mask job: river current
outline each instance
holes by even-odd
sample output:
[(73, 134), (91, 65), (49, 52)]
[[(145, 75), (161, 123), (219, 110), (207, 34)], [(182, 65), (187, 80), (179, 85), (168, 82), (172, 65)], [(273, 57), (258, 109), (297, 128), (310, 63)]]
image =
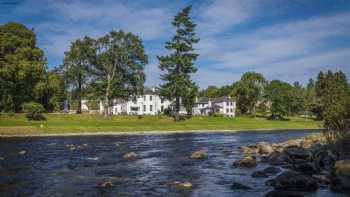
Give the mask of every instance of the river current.
[[(251, 175), (254, 171), (262, 169), (269, 165), (260, 163), (256, 168), (249, 169), (233, 168), (232, 163), (243, 156), (238, 150), (239, 146), (257, 143), (261, 141), (274, 142), (279, 142), (308, 135), (310, 131), (298, 131), (275, 131), (237, 132), (233, 133), (225, 132), (184, 133), (141, 135), (107, 135), (87, 136), (8, 138), (0, 138), (0, 196), (4, 197), (23, 196), (44, 196), (57, 197), (62, 196), (66, 197), (71, 196), (234, 196), (255, 197), (262, 196), (273, 189), (263, 183), (270, 178), (252, 178)], [(203, 160), (196, 160), (190, 159), (191, 152), (204, 149), (208, 154), (208, 158)], [(233, 181), (239, 182), (254, 189), (245, 191), (232, 190), (230, 186)], [(342, 196), (329, 192), (328, 188), (321, 188), (318, 192), (306, 194), (308, 196)], [(193, 189), (180, 189), (172, 184), (176, 181), (183, 182), (187, 181), (193, 183)], [(132, 151), (138, 154), (138, 158), (134, 160), (124, 160), (122, 155)], [(111, 181), (114, 186), (107, 188), (101, 188), (97, 186), (106, 181)]]

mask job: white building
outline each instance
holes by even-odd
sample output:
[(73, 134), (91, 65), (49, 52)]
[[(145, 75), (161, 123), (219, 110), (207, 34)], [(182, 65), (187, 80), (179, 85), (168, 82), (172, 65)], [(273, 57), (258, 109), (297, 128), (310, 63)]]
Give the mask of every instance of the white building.
[(235, 116), (236, 104), (236, 103), (231, 97), (227, 96), (223, 96), (223, 97), (214, 98), (212, 99), (204, 97), (196, 101), (193, 108), (193, 115), (203, 115), (218, 114), (222, 114), (226, 116), (233, 117)]
[[(139, 115), (155, 115), (161, 113), (167, 108), (168, 108), (171, 103), (170, 101), (161, 97), (158, 93), (154, 87), (152, 90), (145, 90), (143, 95), (127, 101), (119, 100), (115, 99), (113, 100), (112, 113), (116, 115), (118, 114)], [(102, 113), (104, 109), (102, 102), (100, 104), (100, 113)]]
[[(135, 98), (127, 101), (123, 100), (114, 99), (111, 108), (111, 113), (115, 115), (121, 114), (130, 115), (154, 115), (162, 113), (165, 109), (173, 107), (173, 103), (167, 99), (162, 98), (154, 87), (153, 89), (144, 90), (144, 95)], [(192, 115), (201, 115), (222, 114), (226, 116), (233, 117), (235, 116), (236, 104), (229, 96), (225, 96), (211, 99), (207, 98), (201, 98), (195, 102), (192, 111)], [(181, 106), (180, 114), (187, 114), (185, 107)], [(100, 113), (103, 113), (104, 109), (104, 106), (102, 102), (100, 102)]]

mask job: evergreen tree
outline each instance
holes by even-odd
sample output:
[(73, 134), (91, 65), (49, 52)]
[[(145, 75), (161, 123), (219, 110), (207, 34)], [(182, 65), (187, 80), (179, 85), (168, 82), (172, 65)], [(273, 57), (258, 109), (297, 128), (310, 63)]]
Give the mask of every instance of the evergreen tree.
[(321, 100), (322, 106), (322, 115), (324, 122), (325, 128), (336, 131), (343, 131), (349, 129), (348, 122), (350, 118), (350, 91), (348, 82), (346, 77), (344, 73), (340, 71), (333, 73), (331, 70), (326, 73), (320, 72), (316, 84), (316, 91)]
[(181, 100), (186, 100), (186, 96), (191, 95), (187, 92), (194, 89), (193, 86), (196, 86), (191, 79), (191, 74), (195, 73), (197, 69), (195, 68), (194, 63), (198, 56), (194, 51), (193, 45), (199, 41), (195, 34), (195, 29), (196, 25), (191, 19), (189, 15), (192, 6), (188, 6), (175, 16), (172, 24), (176, 29), (176, 33), (172, 40), (166, 43), (165, 48), (172, 52), (171, 54), (164, 56), (158, 56), (159, 63), (159, 67), (163, 72), (161, 78), (165, 83), (160, 87), (160, 91), (161, 95), (168, 99), (175, 100), (175, 105), (173, 111), (175, 116), (175, 120), (179, 120), (179, 112), (181, 103)]

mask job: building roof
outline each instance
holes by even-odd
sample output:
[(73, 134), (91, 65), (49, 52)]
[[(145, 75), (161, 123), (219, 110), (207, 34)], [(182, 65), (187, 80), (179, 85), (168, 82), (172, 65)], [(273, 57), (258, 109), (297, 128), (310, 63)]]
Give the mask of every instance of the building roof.
[(203, 97), (199, 98), (199, 100), (195, 103), (204, 104), (209, 103), (209, 101), (212, 101), (212, 103), (230, 102), (234, 100), (231, 97), (227, 96), (221, 96), (223, 97), (212, 98), (212, 99), (207, 97)]
[(210, 99), (207, 97), (203, 97), (199, 98), (199, 100), (195, 103), (208, 103)]
[(233, 101), (233, 99), (232, 99), (228, 96), (223, 96), (221, 97), (215, 98), (211, 101), (214, 103), (229, 102)]
[(145, 88), (143, 92), (143, 95), (159, 95), (159, 90), (156, 88)]

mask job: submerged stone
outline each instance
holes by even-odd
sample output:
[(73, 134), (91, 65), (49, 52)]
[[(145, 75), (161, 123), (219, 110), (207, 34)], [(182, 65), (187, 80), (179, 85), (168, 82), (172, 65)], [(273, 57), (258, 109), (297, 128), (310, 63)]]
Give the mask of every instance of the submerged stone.
[(250, 187), (237, 182), (233, 182), (231, 185), (231, 189), (236, 190), (250, 190), (251, 188)]

